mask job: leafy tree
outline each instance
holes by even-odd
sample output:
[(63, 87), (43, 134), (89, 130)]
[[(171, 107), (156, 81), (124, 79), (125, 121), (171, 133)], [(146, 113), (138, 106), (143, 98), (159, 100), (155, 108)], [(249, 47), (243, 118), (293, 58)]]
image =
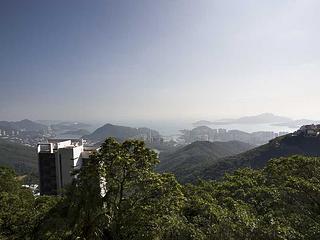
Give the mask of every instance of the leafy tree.
[(19, 179), (12, 170), (0, 167), (0, 239), (44, 239), (48, 240), (65, 239), (94, 239), (121, 240), (127, 239), (164, 240), (209, 240), (264, 239), (268, 240), (285, 239), (295, 240), (302, 239), (320, 239), (320, 158), (295, 156), (270, 160), (266, 168), (260, 170), (242, 169), (226, 176), (220, 181), (201, 181), (196, 184), (180, 185), (172, 174), (160, 174), (155, 172), (154, 168), (158, 161), (156, 154), (145, 146), (143, 142), (132, 140), (119, 143), (113, 139), (107, 139), (102, 145), (100, 150), (91, 157), (80, 171), (75, 173), (76, 179), (63, 196), (49, 197), (50, 196), (34, 197), (29, 189), (23, 188)]
[(0, 167), (0, 239), (33, 239), (34, 237), (35, 226), (43, 214), (50, 209), (55, 202), (53, 198), (47, 197), (39, 197), (35, 199), (31, 190), (24, 187), (22, 187), (22, 179), (16, 176), (15, 172), (8, 168)]
[(222, 181), (205, 182), (203, 181), (196, 185), (190, 185), (186, 186), (184, 191), (187, 203), (184, 209), (185, 215), (190, 225), (195, 226), (200, 232), (201, 239), (319, 239), (320, 235), (319, 221), (320, 181), (320, 159), (316, 158), (297, 156), (289, 157), (271, 160), (266, 168), (262, 170), (241, 169), (230, 175), (226, 175)]
[[(293, 239), (320, 239), (320, 159), (313, 157), (291, 156), (293, 157), (275, 159), (271, 161), (263, 172), (266, 176), (266, 184), (273, 186), (276, 186), (280, 193), (278, 204), (272, 208), (280, 220), (288, 228)], [(281, 216), (286, 216), (282, 218)]]
[[(132, 140), (119, 143), (113, 139), (109, 138), (102, 145), (100, 150), (94, 154), (81, 170), (74, 184), (67, 192), (62, 205), (67, 206), (55, 210), (59, 213), (56, 219), (65, 218), (64, 224), (66, 227), (62, 236), (57, 230), (49, 227), (46, 233), (51, 235), (60, 234), (60, 238), (71, 239), (167, 239), (171, 237), (176, 239), (182, 234), (173, 226), (184, 226), (179, 213), (184, 201), (181, 185), (175, 179), (173, 175), (167, 174), (161, 174), (154, 172), (154, 166), (158, 161), (156, 153), (145, 147), (143, 142)], [(50, 221), (43, 226), (52, 225)]]
[(99, 167), (99, 176), (103, 179), (102, 190), (105, 194), (103, 200), (105, 212), (108, 217), (107, 228), (112, 235), (114, 239), (151, 239), (155, 236), (160, 236), (171, 227), (175, 220), (175, 216), (179, 210), (183, 201), (183, 197), (180, 186), (172, 175), (168, 174), (159, 174), (154, 172), (154, 167), (158, 160), (156, 154), (152, 151), (145, 147), (144, 143), (139, 141), (127, 141), (121, 144), (109, 138), (102, 146), (102, 148), (93, 159)]

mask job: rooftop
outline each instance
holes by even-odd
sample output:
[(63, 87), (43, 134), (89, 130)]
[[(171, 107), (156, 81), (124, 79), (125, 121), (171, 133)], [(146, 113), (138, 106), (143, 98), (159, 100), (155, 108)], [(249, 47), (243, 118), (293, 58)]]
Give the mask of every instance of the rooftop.
[(39, 143), (37, 147), (39, 153), (40, 152), (51, 152), (51, 153), (55, 150), (63, 148), (73, 148), (85, 145), (83, 139), (48, 139), (48, 141), (44, 143)]

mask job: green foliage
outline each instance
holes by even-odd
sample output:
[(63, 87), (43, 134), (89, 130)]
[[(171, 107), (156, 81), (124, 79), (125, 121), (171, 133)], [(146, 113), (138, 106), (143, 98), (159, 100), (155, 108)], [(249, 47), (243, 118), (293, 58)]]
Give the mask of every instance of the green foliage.
[(76, 180), (66, 191), (63, 197), (34, 197), (28, 189), (23, 188), (12, 170), (0, 167), (0, 239), (97, 239), (120, 240), (134, 239), (157, 240), (200, 240), (275, 239), (320, 239), (320, 158), (296, 156), (270, 160), (267, 166), (262, 170), (242, 169), (226, 176), (220, 181), (201, 181), (196, 184), (180, 185), (173, 175), (155, 173), (154, 168), (158, 161), (155, 153), (147, 148), (141, 141), (127, 141), (120, 143), (108, 138), (103, 144), (100, 151), (93, 155), (77, 175)]
[(48, 197), (40, 197), (35, 199), (30, 189), (22, 187), (21, 183), (16, 176), (13, 170), (4, 167), (0, 167), (0, 239), (33, 239), (34, 233), (37, 223), (41, 218), (51, 207), (55, 203), (55, 199)]
[(44, 222), (41, 230), (45, 236), (57, 236), (61, 239), (77, 238), (84, 239), (155, 239), (159, 238), (166, 239), (168, 235), (174, 236), (179, 235), (174, 226), (183, 224), (179, 214), (184, 201), (182, 187), (175, 179), (173, 175), (156, 173), (153, 169), (158, 160), (154, 152), (145, 147), (144, 143), (139, 141), (126, 141), (121, 144), (110, 138), (103, 143), (101, 150), (91, 157), (79, 173), (73, 186), (67, 192), (59, 207), (54, 210), (56, 222), (63, 222), (63, 226), (56, 227), (51, 221), (53, 217)]
[(218, 142), (198, 141), (190, 144), (184, 147), (180, 148), (173, 152), (169, 151), (162, 151), (160, 154), (160, 162), (155, 169), (160, 172), (168, 172), (173, 173), (179, 181), (183, 183), (193, 181), (195, 180), (201, 171), (203, 169), (207, 166), (218, 161), (223, 157), (232, 156), (249, 150), (253, 148), (253, 146), (249, 144), (241, 142), (236, 141), (224, 142)]
[(205, 179), (216, 180), (220, 179), (227, 173), (233, 172), (238, 169), (247, 167), (255, 169), (260, 169), (266, 167), (270, 159), (284, 157), (289, 157), (295, 155), (309, 156), (318, 157), (320, 156), (320, 137), (293, 136), (290, 134), (283, 136), (279, 137), (272, 140), (267, 144), (258, 147), (243, 153), (229, 157), (223, 158), (218, 161), (211, 161), (209, 164), (201, 166), (197, 169), (197, 173), (195, 174), (193, 178), (187, 179), (189, 182), (194, 180), (198, 178)]
[(201, 238), (208, 239), (319, 239), (320, 235), (320, 219), (319, 215), (320, 187), (320, 159), (296, 156), (271, 160), (265, 169), (261, 170), (242, 169), (237, 171), (231, 175), (226, 175), (222, 181), (216, 182), (201, 182), (196, 185), (187, 185), (185, 188), (185, 196), (187, 200), (186, 208), (184, 210), (188, 221), (200, 231)]
[(92, 159), (95, 166), (97, 166), (103, 193), (102, 201), (103, 205), (103, 212), (105, 216), (105, 232), (113, 239), (153, 239), (157, 236), (161, 236), (174, 221), (183, 201), (183, 197), (181, 187), (172, 175), (166, 174), (158, 174), (153, 171), (155, 165), (158, 161), (156, 154), (152, 151), (146, 148), (143, 142), (137, 141), (126, 141), (121, 144), (112, 139), (107, 139), (100, 150)]
[(36, 153), (36, 149), (31, 147), (25, 146), (21, 144), (15, 143), (0, 139), (0, 165), (5, 166), (11, 167), (20, 175), (28, 175), (24, 180), (25, 183), (33, 183), (38, 182), (38, 174), (37, 176), (38, 168), (37, 157)]

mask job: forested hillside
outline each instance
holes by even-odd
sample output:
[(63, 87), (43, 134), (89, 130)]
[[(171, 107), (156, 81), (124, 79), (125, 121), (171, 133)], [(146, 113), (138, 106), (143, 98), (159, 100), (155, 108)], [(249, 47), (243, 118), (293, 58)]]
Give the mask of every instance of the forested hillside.
[(157, 171), (174, 173), (177, 179), (181, 180), (192, 179), (195, 174), (196, 176), (196, 169), (200, 169), (210, 164), (215, 162), (219, 159), (227, 156), (231, 156), (248, 150), (253, 148), (253, 146), (249, 144), (237, 141), (223, 142), (215, 142), (199, 141), (190, 144), (173, 152), (164, 152), (166, 151), (160, 153), (160, 163), (156, 166)]
[[(73, 185), (61, 197), (49, 196), (34, 197), (29, 190), (22, 187), (15, 175), (10, 169), (0, 167), (0, 239), (72, 239), (159, 240), (223, 240), (250, 239), (254, 240), (269, 239), (320, 239), (320, 182), (320, 158), (298, 156), (275, 159), (268, 162), (266, 167), (260, 170), (243, 169), (225, 177), (220, 181), (202, 181), (196, 184), (180, 185), (172, 174), (157, 174), (153, 170), (158, 161), (154, 152), (146, 148), (142, 142), (134, 141), (126, 141), (120, 144), (109, 138), (103, 145), (100, 152), (93, 156), (79, 174)], [(101, 183), (101, 177), (106, 180)]]
[(27, 174), (31, 173), (38, 174), (38, 162), (37, 158), (36, 149), (31, 147), (26, 146), (16, 143), (9, 142), (4, 140), (0, 140), (0, 165), (3, 166), (7, 166), (11, 167), (19, 174)]
[(277, 138), (264, 145), (240, 154), (233, 156), (227, 157), (216, 162), (210, 163), (210, 165), (203, 168), (199, 169), (199, 174), (197, 177), (204, 179), (218, 179), (222, 177), (226, 172), (232, 172), (240, 168), (248, 167), (256, 169), (265, 167), (270, 159), (275, 158), (295, 155), (312, 156), (320, 156), (320, 137), (315, 137), (286, 135), (282, 137)]

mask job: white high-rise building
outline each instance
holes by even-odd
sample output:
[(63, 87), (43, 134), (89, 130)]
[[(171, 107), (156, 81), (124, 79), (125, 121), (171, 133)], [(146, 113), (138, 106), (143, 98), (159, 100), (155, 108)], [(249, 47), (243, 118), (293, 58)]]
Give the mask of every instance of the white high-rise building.
[(96, 148), (88, 147), (84, 146), (83, 140), (59, 140), (55, 139), (53, 140), (49, 140), (48, 143), (44, 143), (38, 144), (37, 150), (38, 152), (40, 183), (40, 195), (52, 195), (61, 194), (63, 189), (67, 185), (71, 184), (75, 176), (73, 174), (74, 170), (80, 169), (82, 166), (84, 161), (89, 158), (91, 153), (96, 150)]

